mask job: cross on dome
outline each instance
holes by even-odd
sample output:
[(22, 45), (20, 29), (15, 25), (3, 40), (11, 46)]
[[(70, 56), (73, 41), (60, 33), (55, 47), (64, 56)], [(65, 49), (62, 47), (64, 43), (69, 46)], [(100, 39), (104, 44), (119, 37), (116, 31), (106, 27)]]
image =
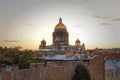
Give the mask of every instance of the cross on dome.
[(59, 23), (62, 23), (62, 18), (60, 16), (59, 21)]

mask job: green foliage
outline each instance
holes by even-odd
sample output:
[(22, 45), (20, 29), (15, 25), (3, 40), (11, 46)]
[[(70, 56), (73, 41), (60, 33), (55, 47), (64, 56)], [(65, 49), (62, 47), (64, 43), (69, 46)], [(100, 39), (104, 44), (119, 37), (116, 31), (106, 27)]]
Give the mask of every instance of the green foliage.
[(3, 59), (4, 58), (0, 57), (0, 65), (3, 64)]
[(15, 49), (12, 49), (8, 50), (4, 53), (6, 53), (5, 56), (5, 57), (2, 62), (5, 64), (10, 65), (15, 64), (19, 65), (20, 70), (21, 69), (25, 68), (29, 68), (29, 65), (32, 60), (33, 60), (32, 57), (32, 51), (30, 50), (26, 50), (22, 51)]
[(16, 64), (19, 63), (19, 56), (20, 58), (19, 54), (20, 56), (20, 51), (19, 50), (11, 49), (9, 50), (8, 50), (4, 53), (7, 53), (5, 55), (5, 59), (6, 57), (5, 62), (7, 58), (7, 61), (8, 59), (11, 63), (12, 61), (12, 64)]
[(75, 73), (72, 79), (73, 80), (90, 80), (90, 76), (88, 71), (86, 67), (83, 65), (79, 65), (81, 64), (77, 65), (75, 69)]
[(24, 51), (22, 51), (21, 55), (18, 57), (20, 57), (19, 60), (19, 68), (21, 69), (25, 68), (29, 68), (29, 64), (30, 62), (28, 61), (32, 60), (32, 51), (26, 50)]

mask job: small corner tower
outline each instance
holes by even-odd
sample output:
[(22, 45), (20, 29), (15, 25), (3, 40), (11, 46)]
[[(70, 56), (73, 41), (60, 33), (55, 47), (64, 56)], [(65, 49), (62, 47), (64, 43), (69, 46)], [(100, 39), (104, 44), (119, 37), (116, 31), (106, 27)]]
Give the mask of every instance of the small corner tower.
[(75, 45), (78, 46), (82, 45), (81, 44), (80, 40), (77, 38), (76, 42), (75, 40)]
[(82, 46), (82, 50), (85, 51), (85, 44), (83, 42)]
[(39, 45), (39, 50), (41, 48), (45, 48), (46, 45), (46, 41), (43, 39), (41, 42), (40, 47)]

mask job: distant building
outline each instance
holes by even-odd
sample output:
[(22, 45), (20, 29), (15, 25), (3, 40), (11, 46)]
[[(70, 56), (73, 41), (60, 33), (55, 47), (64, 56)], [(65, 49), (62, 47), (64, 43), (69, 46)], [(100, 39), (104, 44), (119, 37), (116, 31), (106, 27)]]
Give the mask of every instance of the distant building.
[(120, 59), (120, 48), (112, 48), (108, 49), (96, 48), (97, 49), (87, 50), (85, 51), (92, 55), (96, 55), (106, 59)]
[(105, 80), (120, 80), (120, 60), (107, 59), (106, 61), (105, 59)]
[(107, 49), (97, 48), (93, 50), (96, 51), (98, 53), (109, 53), (107, 54), (112, 53), (120, 53), (120, 48), (113, 48)]
[(44, 39), (42, 40), (40, 45), (39, 48), (40, 51), (44, 51), (44, 52), (48, 50), (51, 51), (49, 50), (54, 51), (58, 54), (63, 54), (70, 51), (73, 52), (75, 52), (80, 53), (80, 52), (85, 50), (85, 47), (84, 42), (81, 46), (81, 42), (78, 38), (75, 42), (75, 45), (69, 45), (69, 34), (67, 30), (67, 27), (63, 24), (62, 19), (61, 17), (59, 20), (59, 22), (55, 27), (54, 31), (52, 35), (53, 36), (53, 40), (52, 45), (48, 46), (46, 45), (46, 41)]

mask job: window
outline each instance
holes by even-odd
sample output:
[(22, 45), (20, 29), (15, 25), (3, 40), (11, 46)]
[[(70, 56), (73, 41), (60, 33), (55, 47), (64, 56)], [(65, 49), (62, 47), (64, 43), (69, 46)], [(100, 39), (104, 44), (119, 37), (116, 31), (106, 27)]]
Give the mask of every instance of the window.
[(107, 78), (109, 78), (109, 73), (107, 73)]
[(117, 77), (117, 71), (116, 73), (116, 79)]
[(120, 71), (118, 75), (119, 77), (120, 75)]
[(111, 77), (113, 78), (113, 73), (112, 71)]

